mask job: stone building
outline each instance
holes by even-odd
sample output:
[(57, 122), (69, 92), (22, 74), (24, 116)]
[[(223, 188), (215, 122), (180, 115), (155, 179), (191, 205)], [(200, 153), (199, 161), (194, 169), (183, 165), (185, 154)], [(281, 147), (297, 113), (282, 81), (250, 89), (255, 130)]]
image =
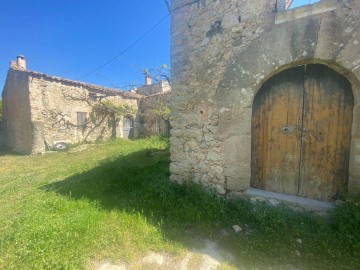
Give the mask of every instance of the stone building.
[(170, 135), (170, 119), (171, 111), (170, 96), (168, 91), (170, 90), (168, 83), (161, 83), (163, 84), (158, 84), (157, 89), (159, 85), (165, 85), (165, 91), (155, 93), (140, 99), (139, 105), (138, 118), (140, 122), (140, 126), (142, 127), (142, 136), (149, 136), (153, 134)]
[(143, 95), (139, 102), (138, 119), (142, 128), (141, 132), (143, 136), (149, 136), (154, 134), (170, 135), (170, 115), (171, 111), (170, 98), (171, 87), (169, 81), (160, 81), (154, 85), (152, 82), (152, 78), (146, 74), (145, 79), (145, 84), (139, 87), (134, 91), (138, 94)]
[(145, 84), (142, 86), (141, 86), (134, 90), (137, 94), (143, 95), (146, 96), (150, 96), (156, 94), (163, 93), (167, 93), (171, 91), (170, 83), (167, 81), (159, 81), (158, 83), (154, 84), (152, 83), (152, 79), (150, 76), (146, 75), (145, 78)]
[(344, 198), (349, 195), (360, 195), (360, 0), (327, 0), (293, 9), (287, 9), (291, 1), (266, 0), (262, 1), (244, 0), (172, 0), (171, 56), (172, 76), (171, 167), (171, 179), (176, 182), (193, 181), (214, 189), (220, 194), (231, 196), (277, 196), (291, 200), (302, 198), (329, 202)]
[[(144, 95), (145, 91), (152, 92), (154, 87), (159, 92), (169, 92), (169, 86), (162, 88), (162, 83), (146, 85), (142, 87), (142, 95), (135, 92), (123, 91), (47, 75), (42, 73), (27, 70), (25, 57), (20, 55), (17, 60), (11, 62), (3, 92), (3, 117), (2, 128), (4, 145), (17, 152), (28, 154), (42, 153), (60, 143), (74, 143), (119, 137), (128, 138), (151, 134), (152, 126), (159, 124), (155, 121), (145, 126), (139, 113), (140, 108), (144, 115), (152, 114), (151, 108), (142, 104), (144, 99), (153, 99), (151, 93)], [(114, 113), (109, 113), (109, 110), (103, 110), (102, 104), (108, 104), (108, 109), (115, 105)]]

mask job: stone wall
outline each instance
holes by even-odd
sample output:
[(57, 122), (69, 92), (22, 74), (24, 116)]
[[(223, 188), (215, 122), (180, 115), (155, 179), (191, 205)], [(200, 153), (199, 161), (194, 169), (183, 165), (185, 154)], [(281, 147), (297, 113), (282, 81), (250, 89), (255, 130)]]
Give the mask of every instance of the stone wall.
[(173, 111), (171, 125), (171, 180), (179, 182), (190, 180), (216, 189), (219, 194), (232, 194), (238, 192), (239, 196), (250, 187), (251, 169), (251, 121), (253, 100), (257, 92), (266, 80), (281, 71), (291, 67), (313, 63), (324, 64), (342, 74), (351, 82), (355, 101), (350, 163), (349, 193), (360, 194), (360, 154), (358, 145), (360, 138), (360, 89), (359, 85), (360, 75), (360, 2), (353, 0), (338, 1), (332, 0), (324, 0), (316, 4), (284, 12), (277, 12), (276, 1), (228, 0), (221, 1), (209, 0), (172, 0), (171, 56), (172, 76), (172, 95), (171, 102)]
[(2, 121), (0, 121), (0, 147), (6, 146), (5, 145), (5, 129), (4, 122)]
[[(94, 92), (93, 86), (81, 83), (69, 82), (51, 77), (31, 74), (31, 80), (29, 86), (30, 92), (31, 120), (35, 128), (37, 128), (38, 139), (34, 144), (33, 152), (44, 152), (44, 140), (50, 146), (59, 141), (64, 141), (70, 143), (76, 143), (84, 141), (82, 140), (93, 141), (99, 139), (108, 139), (111, 137), (122, 137), (122, 122), (121, 120), (114, 125), (109, 117), (102, 120), (102, 117), (95, 115), (92, 117), (97, 117), (97, 121), (90, 121), (94, 106), (99, 105), (99, 96), (110, 95), (101, 101), (107, 100), (116, 105), (122, 105), (126, 104), (134, 109), (135, 113), (137, 110), (137, 99), (135, 96), (131, 98), (126, 98), (110, 93)], [(79, 126), (77, 122), (77, 113), (85, 113), (87, 122), (86, 126)]]
[[(125, 92), (51, 76), (35, 72), (22, 70), (10, 69), (3, 94), (4, 120), (6, 135), (6, 145), (15, 151), (27, 154), (43, 153), (46, 149), (51, 149), (57, 142), (76, 143), (101, 139), (108, 139), (112, 137), (123, 137), (123, 124), (122, 117), (116, 121), (110, 117), (105, 117), (98, 113), (94, 113), (94, 107), (100, 104), (100, 99), (104, 102), (108, 101), (117, 106), (127, 106), (129, 115), (135, 118), (138, 108), (139, 95), (129, 92)], [(78, 125), (78, 113), (83, 114), (86, 124)]]
[(171, 106), (169, 102), (170, 94), (169, 92), (165, 93), (159, 93), (144, 97), (140, 99), (139, 106), (138, 119), (142, 123), (141, 136), (148, 136), (156, 134), (169, 135), (170, 129), (170, 118)]
[(3, 104), (3, 125), (6, 132), (5, 141), (5, 146), (6, 146), (15, 151), (21, 153), (32, 153), (33, 131), (32, 133), (33, 127), (31, 120), (29, 97), (28, 77), (27, 74), (10, 69), (8, 73), (2, 96)]
[(155, 94), (162, 93), (170, 92), (171, 91), (171, 87), (168, 81), (160, 81), (160, 82), (153, 84), (140, 86), (134, 91), (138, 94), (146, 96), (150, 96)]

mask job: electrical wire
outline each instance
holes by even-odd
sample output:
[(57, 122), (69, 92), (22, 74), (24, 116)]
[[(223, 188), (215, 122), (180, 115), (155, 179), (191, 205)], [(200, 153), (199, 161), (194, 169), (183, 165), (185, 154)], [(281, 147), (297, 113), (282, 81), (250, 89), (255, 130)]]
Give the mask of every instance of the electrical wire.
[(166, 19), (170, 16), (170, 13), (169, 13), (161, 19), (142, 35), (134, 42), (122, 51), (117, 55), (113, 57), (109, 60), (103, 64), (97, 67), (85, 74), (79, 77), (77, 80), (79, 80), (88, 76), (101, 69), (111, 63), (124, 54), (128, 51), (143, 39), (149, 34)]

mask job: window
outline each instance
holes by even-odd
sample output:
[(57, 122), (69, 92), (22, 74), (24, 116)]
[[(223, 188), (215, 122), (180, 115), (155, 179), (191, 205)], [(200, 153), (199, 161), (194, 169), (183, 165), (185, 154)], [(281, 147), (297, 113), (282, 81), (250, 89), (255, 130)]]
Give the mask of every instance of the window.
[(338, 5), (338, 0), (325, 0), (327, 1), (319, 0), (277, 0), (277, 12), (275, 20), (275, 24), (279, 24), (290, 21), (322, 13), (331, 11), (336, 9)]
[(302, 6), (313, 4), (318, 2), (321, 0), (286, 0), (286, 9), (291, 9), (296, 8)]
[(319, 2), (322, 0), (278, 0), (277, 3), (277, 10), (280, 11), (284, 11), (297, 8), (303, 6), (314, 4)]
[(96, 93), (94, 93), (90, 92), (89, 95), (89, 99), (92, 101), (96, 101), (97, 97)]
[(77, 112), (77, 126), (80, 127), (84, 127), (86, 124), (86, 112)]

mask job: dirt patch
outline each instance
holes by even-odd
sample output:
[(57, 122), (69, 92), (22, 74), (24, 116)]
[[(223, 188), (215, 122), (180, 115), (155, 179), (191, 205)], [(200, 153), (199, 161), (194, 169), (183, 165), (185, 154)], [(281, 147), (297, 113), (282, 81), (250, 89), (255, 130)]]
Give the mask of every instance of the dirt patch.
[(169, 269), (190, 270), (194, 269), (199, 270), (214, 270), (218, 269), (221, 263), (225, 261), (225, 253), (219, 249), (218, 245), (214, 242), (209, 240), (204, 240), (204, 247), (200, 249), (196, 249), (188, 250), (180, 259), (173, 256), (169, 254), (163, 253), (157, 253), (151, 252), (141, 259), (126, 266), (124, 265), (116, 265), (108, 263), (97, 263), (95, 269), (98, 270), (116, 270), (139, 269)]

